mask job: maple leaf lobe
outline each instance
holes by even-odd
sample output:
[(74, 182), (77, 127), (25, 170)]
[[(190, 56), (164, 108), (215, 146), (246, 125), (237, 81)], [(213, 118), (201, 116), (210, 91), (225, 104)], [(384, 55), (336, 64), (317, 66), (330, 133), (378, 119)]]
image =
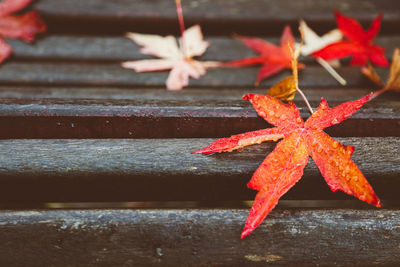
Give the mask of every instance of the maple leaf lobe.
[(283, 195), (300, 179), (303, 174), (303, 169), (307, 164), (309, 156), (308, 155), (306, 145), (301, 135), (301, 131), (293, 131), (290, 135), (278, 143), (274, 151), (269, 154), (253, 175), (248, 185), (248, 187), (259, 191), (256, 197), (245, 224), (244, 229), (241, 235), (242, 239), (252, 232), (262, 221), (273, 208), (277, 205), (279, 198)]
[(287, 129), (291, 129), (303, 126), (303, 120), (300, 115), (299, 111), (295, 105), (291, 100), (286, 104), (280, 101), (279, 99), (269, 96), (254, 94), (245, 94), (242, 98), (249, 101), (257, 112), (259, 116), (263, 117), (266, 121), (275, 126)]

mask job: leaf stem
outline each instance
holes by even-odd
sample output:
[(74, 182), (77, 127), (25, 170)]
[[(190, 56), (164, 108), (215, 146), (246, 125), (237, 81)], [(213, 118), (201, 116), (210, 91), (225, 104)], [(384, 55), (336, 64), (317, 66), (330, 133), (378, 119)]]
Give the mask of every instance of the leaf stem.
[(288, 46), (292, 56), (292, 73), (295, 85), (296, 91), (298, 91), (300, 95), (301, 95), (307, 106), (311, 114), (313, 114), (313, 110), (305, 95), (299, 87), (298, 82), (298, 57), (299, 59), (301, 49), (303, 45), (303, 33), (300, 27), (299, 29), (301, 36), (301, 42), (299, 47), (295, 50), (293, 50), (293, 47), (288, 42)]
[(296, 89), (302, 97), (306, 104), (311, 114), (313, 114), (313, 110), (305, 95), (302, 91), (302, 90), (299, 89), (297, 85), (296, 88)]
[(383, 88), (379, 90), (374, 92), (370, 99), (371, 100), (375, 98), (381, 94), (389, 90), (389, 87), (383, 87)]
[(177, 13), (179, 23), (181, 34), (181, 47), (182, 53), (184, 57), (185, 58), (186, 58), (185, 51), (184, 35), (185, 29), (183, 17), (183, 13), (181, 4), (181, 0), (175, 0)]
[(332, 68), (332, 67), (328, 62), (323, 59), (319, 57), (316, 57), (316, 61), (326, 69), (331, 75), (334, 78), (343, 86), (347, 84), (346, 80), (338, 74), (334, 68)]

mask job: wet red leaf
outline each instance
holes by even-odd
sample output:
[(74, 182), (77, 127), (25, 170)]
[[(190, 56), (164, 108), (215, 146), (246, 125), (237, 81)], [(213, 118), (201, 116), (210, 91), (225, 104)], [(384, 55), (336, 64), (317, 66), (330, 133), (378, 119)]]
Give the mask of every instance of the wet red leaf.
[(327, 103), (322, 97), (320, 106), (305, 123), (301, 117), (297, 108), (292, 101), (286, 104), (275, 98), (270, 96), (251, 94), (247, 94), (243, 98), (250, 101), (258, 114), (268, 122), (277, 127), (235, 135), (229, 138), (223, 138), (216, 141), (204, 148), (193, 152), (205, 154), (235, 150), (245, 146), (270, 140), (284, 139), (278, 143), (274, 151), (267, 156), (253, 175), (247, 186), (258, 191), (241, 236), (242, 239), (253, 231), (276, 205), (281, 196), (285, 194), (301, 177), (310, 155), (313, 159), (332, 191), (340, 190), (370, 204), (380, 207), (381, 203), (369, 183), (350, 157), (354, 151), (354, 147), (341, 144), (333, 139), (323, 131), (327, 127), (339, 123), (349, 117), (359, 109), (371, 98), (371, 94), (357, 100), (344, 103), (334, 108), (329, 108)]
[(316, 57), (320, 57), (326, 60), (338, 59), (350, 56), (354, 56), (349, 64), (354, 65), (365, 65), (370, 59), (374, 64), (387, 67), (389, 64), (384, 54), (385, 49), (372, 43), (372, 42), (377, 35), (380, 29), (380, 26), (383, 15), (382, 14), (378, 15), (372, 23), (369, 29), (365, 31), (359, 23), (359, 22), (352, 18), (343, 15), (336, 10), (335, 11), (336, 20), (339, 28), (347, 39), (348, 40), (339, 41), (326, 46), (320, 50), (313, 53), (312, 55)]

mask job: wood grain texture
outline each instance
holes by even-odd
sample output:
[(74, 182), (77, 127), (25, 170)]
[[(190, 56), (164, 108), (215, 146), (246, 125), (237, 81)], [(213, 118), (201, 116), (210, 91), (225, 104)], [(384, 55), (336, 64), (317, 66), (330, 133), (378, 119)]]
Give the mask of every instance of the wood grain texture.
[[(0, 83), (9, 85), (13, 84), (24, 85), (51, 85), (100, 86), (122, 86), (134, 89), (134, 87), (165, 87), (165, 82), (168, 76), (169, 71), (138, 73), (129, 69), (124, 69), (117, 63), (92, 63), (88, 62), (80, 63), (75, 62), (43, 63), (34, 62), (28, 63), (14, 62), (10, 62), (0, 67)], [(238, 88), (254, 88), (254, 84), (258, 71), (258, 67), (234, 68), (220, 68), (208, 70), (206, 75), (198, 79), (190, 79), (189, 88), (198, 87), (210, 87), (219, 88), (223, 87)], [(338, 88), (338, 82), (331, 77), (322, 67), (314, 65), (300, 71), (299, 75), (300, 87), (323, 87)], [(351, 67), (341, 67), (338, 71), (348, 82), (346, 87), (359, 88), (371, 87), (371, 83), (362, 74), (359, 68)], [(270, 87), (288, 76), (291, 72), (287, 69), (272, 77), (261, 82), (261, 86)]]
[[(255, 191), (247, 189), (246, 185), (252, 174), (267, 155), (276, 146), (273, 142), (247, 147), (241, 152), (225, 153), (207, 156), (190, 153), (211, 143), (214, 139), (114, 139), (87, 140), (0, 140), (0, 201), (130, 201), (147, 200), (151, 201), (170, 200), (194, 200), (203, 201), (253, 199)], [(377, 194), (383, 199), (399, 201), (398, 189), (400, 185), (399, 175), (400, 171), (400, 159), (392, 156), (399, 154), (400, 139), (392, 137), (380, 138), (336, 138), (343, 143), (357, 147), (353, 159), (373, 186)], [(332, 194), (313, 162), (311, 160), (305, 169), (304, 178), (283, 198), (292, 199), (331, 199), (348, 197), (341, 193)]]
[[(301, 17), (318, 29), (329, 30), (335, 26), (333, 12), (335, 8), (350, 16), (353, 16), (368, 25), (378, 13), (385, 13), (383, 32), (395, 32), (400, 19), (398, 15), (400, 8), (398, 1), (394, 0), (353, 0), (323, 1), (307, 0), (293, 1), (287, 0), (277, 1), (269, 0), (249, 1), (233, 0), (229, 1), (219, 0), (215, 1), (207, 0), (192, 0), (182, 2), (186, 25), (200, 23), (207, 33), (229, 34), (233, 32), (244, 33), (265, 33), (279, 34), (284, 25), (290, 23), (294, 26)], [(33, 5), (34, 9), (38, 10), (49, 23), (51, 32), (83, 32), (87, 33), (102, 32), (116, 33), (128, 30), (144, 30), (148, 32), (170, 32), (173, 28), (177, 34), (179, 28), (177, 24), (175, 6), (173, 2), (158, 0), (149, 1), (143, 0), (130, 1), (126, 0), (109, 1), (105, 0), (87, 0), (83, 1), (75, 0), (66, 1), (60, 0), (39, 0)]]
[[(150, 56), (141, 54), (138, 49), (141, 48), (128, 38), (111, 36), (83, 36), (77, 35), (73, 36), (57, 35), (49, 35), (39, 39), (33, 44), (26, 43), (19, 40), (11, 39), (6, 41), (12, 45), (14, 51), (13, 58), (19, 60), (50, 60), (54, 61), (58, 60), (69, 61), (122, 61), (155, 58)], [(228, 61), (257, 55), (240, 41), (229, 36), (221, 37), (206, 37), (204, 38), (211, 44), (204, 55), (199, 58), (203, 60)], [(380, 36), (376, 39), (375, 43), (386, 48), (386, 56), (390, 59), (395, 48), (400, 45), (400, 36)], [(316, 64), (313, 58), (309, 57), (304, 57), (299, 60), (307, 64)], [(279, 38), (270, 37), (263, 39), (275, 44), (279, 44)], [(348, 63), (343, 64), (348, 66)]]
[[(160, 138), (223, 137), (243, 132), (269, 127), (265, 121), (259, 117), (249, 103), (241, 99), (242, 95), (250, 92), (263, 94), (266, 90), (214, 89), (187, 89), (180, 92), (169, 92), (163, 89), (145, 89), (97, 88), (30, 86), (2, 86), (0, 90), (0, 139), (29, 138)], [(400, 136), (400, 112), (399, 95), (387, 93), (367, 104), (350, 118), (342, 123), (326, 129), (328, 133), (334, 136)], [(366, 94), (370, 91), (361, 89), (340, 88), (331, 90), (321, 89), (304, 89), (314, 108), (319, 105), (320, 97), (323, 95), (333, 107), (345, 101), (352, 101)], [(299, 107), (301, 114), (305, 119), (309, 117), (309, 113), (300, 97), (296, 95), (295, 102)]]
[(399, 264), (400, 210), (346, 210), (336, 209), (298, 210), (288, 209), (274, 210), (252, 235), (241, 241), (239, 237), (249, 210), (242, 209), (232, 210), (205, 209), (207, 210), (117, 210), (1, 211), (0, 216), (0, 228), (2, 232), (0, 239), (0, 263), (4, 266), (22, 266), (29, 262), (29, 266), (248, 266), (287, 265), (305, 266), (316, 265), (356, 266), (389, 265), (394, 266)]
[[(138, 53), (138, 45), (120, 36), (127, 31), (163, 34), (179, 34), (174, 1), (152, 0), (79, 0), (36, 0), (31, 8), (38, 10), (49, 26), (49, 32), (32, 45), (10, 39), (15, 53), (0, 70), (0, 137), (8, 140), (0, 140), (0, 207), (10, 203), (24, 207), (33, 203), (52, 201), (91, 201), (100, 206), (102, 202), (143, 201), (188, 201), (210, 203), (253, 199), (255, 192), (245, 187), (256, 167), (275, 146), (272, 142), (246, 148), (241, 152), (205, 156), (189, 154), (216, 139), (199, 139), (194, 137), (217, 137), (268, 127), (240, 96), (248, 91), (261, 93), (290, 73), (286, 71), (264, 82), (261, 89), (255, 90), (253, 84), (259, 68), (227, 69), (211, 70), (199, 80), (190, 80), (190, 87), (181, 92), (168, 92), (163, 88), (168, 72), (139, 74), (120, 68), (119, 61), (149, 58)], [(241, 242), (239, 237), (249, 209), (192, 209), (184, 210), (127, 209), (99, 210), (0, 210), (0, 266), (228, 266), (311, 265), (365, 266), (374, 264), (399, 265), (400, 210), (352, 209), (275, 209), (251, 237)], [(397, 0), (349, 0), (327, 1), (305, 0), (294, 1), (190, 0), (182, 1), (186, 25), (200, 24), (212, 45), (201, 59), (227, 61), (254, 54), (239, 42), (228, 37), (233, 33), (263, 36), (276, 44), (284, 25), (289, 24), (295, 29), (300, 18), (304, 18), (320, 34), (335, 27), (332, 9), (336, 8), (368, 25), (378, 13), (384, 13), (383, 27), (377, 43), (387, 48), (386, 54), (390, 59), (393, 49), (399, 44), (400, 4)], [(356, 138), (337, 138), (340, 142), (357, 147), (353, 158), (382, 200), (399, 206), (400, 166), (399, 150), (400, 116), (399, 95), (386, 94), (367, 105), (350, 119), (327, 131), (334, 136), (363, 136)], [(301, 86), (309, 96), (313, 106), (318, 105), (320, 95), (326, 96), (331, 105), (358, 98), (367, 93), (372, 86), (361, 74), (358, 68), (343, 67), (338, 70), (350, 84), (340, 90), (337, 84), (324, 70), (309, 59), (304, 60), (309, 66), (300, 73)], [(342, 193), (331, 193), (314, 163), (310, 160), (303, 178), (284, 198), (288, 201), (358, 201)], [(175, 139), (74, 139), (70, 138), (179, 138)], [(299, 104), (302, 116), (308, 116), (303, 104)], [(19, 139), (15, 138), (69, 138), (64, 139)]]

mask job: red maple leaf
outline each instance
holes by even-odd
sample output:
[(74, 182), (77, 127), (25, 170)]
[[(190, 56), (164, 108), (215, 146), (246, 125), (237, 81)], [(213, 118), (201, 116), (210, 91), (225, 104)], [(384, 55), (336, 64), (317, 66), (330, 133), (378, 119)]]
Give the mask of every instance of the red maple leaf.
[(336, 9), (335, 12), (336, 20), (339, 28), (348, 40), (339, 41), (331, 44), (312, 54), (313, 56), (322, 58), (326, 60), (338, 59), (350, 56), (352, 55), (353, 57), (350, 63), (352, 65), (365, 65), (369, 58), (374, 64), (387, 67), (389, 64), (384, 53), (385, 49), (377, 45), (374, 45), (372, 42), (380, 30), (380, 26), (383, 15), (381, 14), (376, 17), (367, 31), (364, 31), (359, 22), (352, 18), (347, 17), (341, 14)]
[(334, 108), (329, 108), (327, 103), (323, 97), (319, 107), (305, 123), (301, 117), (299, 111), (293, 102), (286, 104), (273, 97), (254, 94), (247, 94), (242, 98), (250, 101), (258, 114), (275, 127), (236, 135), (218, 140), (206, 147), (193, 153), (210, 154), (208, 153), (231, 151), (245, 146), (270, 140), (284, 139), (278, 143), (274, 151), (270, 153), (255, 172), (247, 186), (258, 191), (241, 236), (242, 239), (253, 231), (276, 205), (280, 197), (286, 193), (301, 177), (310, 155), (316, 164), (332, 191), (340, 190), (370, 204), (380, 207), (381, 202), (364, 176), (355, 164), (350, 158), (354, 150), (354, 146), (346, 146), (336, 141), (324, 132), (324, 128), (337, 124), (349, 117), (366, 103), (370, 99), (371, 94), (357, 100), (344, 103)]
[[(227, 66), (245, 66), (257, 64), (263, 64), (260, 70), (256, 79), (256, 84), (259, 84), (261, 80), (270, 76), (277, 73), (286, 68), (291, 68), (292, 57), (289, 46), (294, 50), (295, 41), (289, 26), (286, 26), (283, 32), (281, 37), (280, 46), (275, 45), (258, 38), (242, 37), (238, 37), (242, 42), (250, 48), (260, 54), (258, 57), (253, 57), (232, 61), (225, 64)], [(303, 68), (306, 66), (303, 64), (299, 64), (298, 67)]]
[[(0, 3), (0, 36), (3, 37), (16, 38), (20, 38), (27, 42), (32, 42), (34, 39), (34, 35), (41, 32), (44, 32), (47, 28), (45, 24), (39, 17), (37, 12), (33, 11), (20, 15), (11, 15), (11, 14), (24, 8), (29, 5), (32, 0), (5, 0)], [(0, 63), (4, 61), (12, 52), (11, 46), (4, 41), (4, 40), (0, 38)]]

